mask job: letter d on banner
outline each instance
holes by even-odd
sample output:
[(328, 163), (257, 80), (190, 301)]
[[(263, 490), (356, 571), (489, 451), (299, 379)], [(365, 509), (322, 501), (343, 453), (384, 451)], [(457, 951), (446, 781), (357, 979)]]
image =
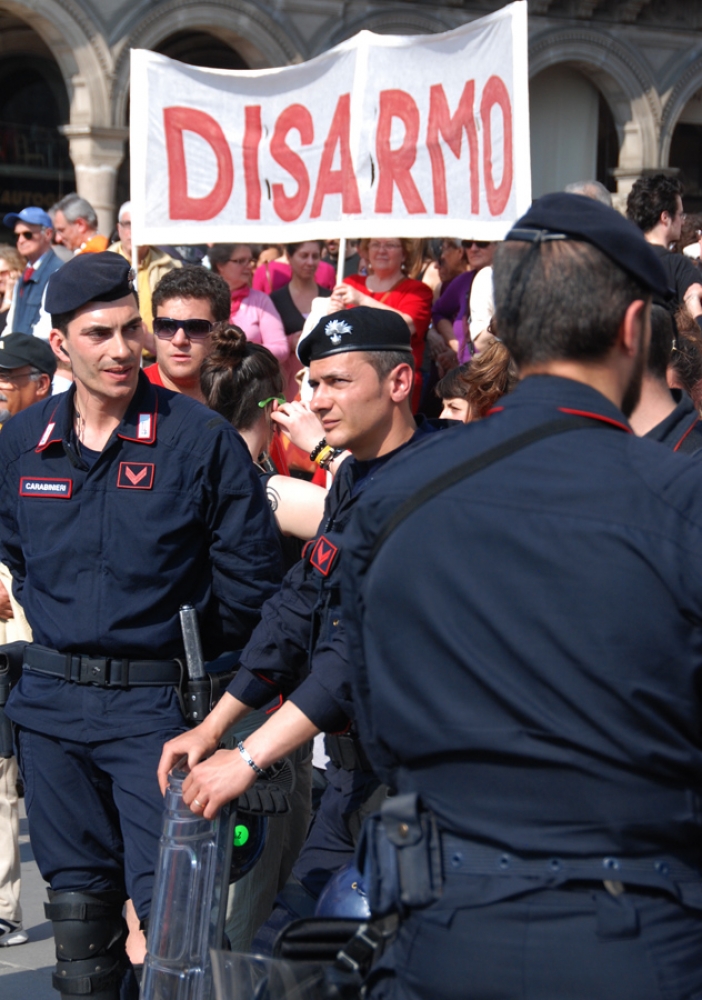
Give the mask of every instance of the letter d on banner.
[[(216, 120), (204, 112), (196, 109), (180, 107), (167, 107), (163, 110), (169, 181), (169, 215), (172, 220), (206, 221), (218, 215), (227, 203), (232, 193), (234, 178), (233, 160), (225, 135)], [(208, 195), (198, 198), (188, 197), (187, 168), (183, 138), (183, 131), (194, 132), (207, 142), (213, 150), (217, 164), (217, 180)]]

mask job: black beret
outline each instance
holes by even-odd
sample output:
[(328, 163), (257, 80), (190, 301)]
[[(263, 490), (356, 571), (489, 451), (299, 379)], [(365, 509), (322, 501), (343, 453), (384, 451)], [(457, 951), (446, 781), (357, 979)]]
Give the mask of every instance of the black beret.
[(341, 353), (356, 351), (410, 351), (410, 329), (399, 314), (393, 311), (364, 306), (359, 306), (348, 310), (344, 309), (324, 317), (313, 330), (298, 341), (297, 354), (303, 365), (309, 366), (310, 362)]
[(49, 344), (38, 337), (17, 332), (6, 335), (0, 339), (0, 370), (7, 370), (19, 368), (29, 365), (52, 377), (56, 371), (57, 360)]
[(128, 261), (118, 253), (106, 251), (98, 253), (86, 253), (75, 256), (51, 275), (47, 287), (45, 307), (52, 317), (71, 312), (91, 302), (112, 302), (135, 291), (132, 284), (133, 272)]
[(670, 292), (665, 272), (658, 258), (638, 227), (615, 210), (586, 196), (558, 192), (545, 195), (536, 201), (504, 238), (509, 241), (543, 242), (561, 239), (587, 242), (595, 246), (642, 285), (661, 297), (670, 298)]

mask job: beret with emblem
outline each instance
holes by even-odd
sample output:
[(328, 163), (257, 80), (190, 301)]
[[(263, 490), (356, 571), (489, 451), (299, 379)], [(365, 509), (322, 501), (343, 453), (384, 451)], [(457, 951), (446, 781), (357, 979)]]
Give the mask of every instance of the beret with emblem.
[(398, 313), (388, 310), (364, 306), (334, 312), (325, 317), (305, 336), (298, 341), (297, 354), (303, 365), (308, 366), (311, 361), (319, 360), (336, 354), (354, 351), (411, 351), (409, 327)]
[(91, 302), (113, 302), (135, 291), (132, 284), (133, 272), (128, 261), (118, 253), (107, 251), (98, 253), (84, 253), (74, 257), (51, 275), (47, 287), (45, 307), (52, 317), (74, 311)]
[(52, 377), (56, 371), (57, 361), (52, 349), (47, 342), (35, 336), (17, 332), (6, 335), (0, 339), (0, 371), (20, 368), (28, 365), (35, 368), (39, 371)]
[(521, 241), (536, 244), (558, 240), (582, 241), (592, 244), (630, 275), (641, 285), (662, 298), (670, 298), (667, 278), (660, 261), (637, 226), (610, 207), (582, 195), (556, 192), (537, 199), (504, 239), (508, 241)]

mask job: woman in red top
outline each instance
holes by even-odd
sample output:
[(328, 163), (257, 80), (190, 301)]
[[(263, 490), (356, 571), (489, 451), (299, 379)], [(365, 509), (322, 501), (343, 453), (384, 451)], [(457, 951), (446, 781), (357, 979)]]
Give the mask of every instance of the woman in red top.
[(420, 398), (422, 377), (421, 370), (426, 333), (431, 319), (432, 290), (423, 282), (406, 277), (405, 270), (409, 265), (414, 251), (414, 241), (409, 239), (372, 239), (360, 241), (359, 251), (362, 257), (368, 261), (370, 273), (366, 276), (350, 274), (333, 292), (331, 302), (335, 309), (350, 308), (361, 305), (394, 311), (400, 314), (407, 324), (411, 333), (411, 346), (415, 364), (415, 382), (413, 392), (413, 410), (417, 406)]

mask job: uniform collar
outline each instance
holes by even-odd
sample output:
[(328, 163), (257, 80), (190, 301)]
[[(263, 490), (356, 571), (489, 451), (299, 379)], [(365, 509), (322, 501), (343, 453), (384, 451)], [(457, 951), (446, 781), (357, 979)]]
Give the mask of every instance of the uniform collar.
[(680, 399), (672, 413), (647, 433), (645, 437), (665, 444), (677, 451), (685, 439), (692, 431), (700, 419), (692, 401), (686, 393), (682, 393)]
[(629, 433), (633, 433), (627, 420), (619, 408), (593, 387), (577, 381), (559, 376), (545, 375), (530, 375), (520, 382), (513, 392), (503, 398), (498, 405), (490, 413), (512, 410), (523, 407), (537, 407), (572, 415), (590, 417), (620, 428)]
[[(149, 445), (156, 441), (156, 433), (158, 409), (158, 396), (155, 388), (148, 380), (144, 374), (140, 371), (136, 391), (121, 422), (116, 431), (117, 437), (132, 442)], [(75, 391), (75, 384), (70, 389), (60, 395), (52, 409), (35, 448), (35, 452), (42, 452), (53, 444), (70, 441), (73, 427), (73, 415)]]

